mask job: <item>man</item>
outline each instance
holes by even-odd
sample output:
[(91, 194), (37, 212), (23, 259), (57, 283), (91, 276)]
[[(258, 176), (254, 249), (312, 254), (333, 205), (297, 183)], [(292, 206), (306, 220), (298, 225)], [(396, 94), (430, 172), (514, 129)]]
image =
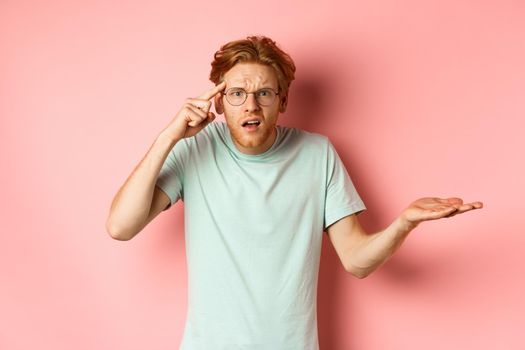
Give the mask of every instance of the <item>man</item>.
[[(460, 198), (422, 198), (410, 204), (388, 228), (371, 235), (364, 232), (356, 216), (365, 208), (342, 162), (326, 136), (277, 125), (279, 113), (286, 110), (290, 83), (294, 79), (295, 67), (291, 58), (267, 37), (249, 37), (223, 45), (215, 55), (209, 79), (217, 85), (197, 98), (190, 98), (166, 128), (160, 133), (148, 152), (119, 191), (113, 201), (106, 227), (111, 236), (119, 240), (130, 240), (161, 212), (180, 199), (184, 200), (186, 249), (188, 265), (188, 314), (181, 349), (318, 349), (316, 303), (318, 270), (323, 230), (327, 232), (345, 269), (358, 278), (364, 278), (384, 263), (401, 244), (411, 230), (423, 221), (448, 217), (482, 207), (482, 202), (464, 204)], [(210, 110), (213, 98), (217, 113), (225, 115), (226, 123), (213, 122), (215, 116)]]

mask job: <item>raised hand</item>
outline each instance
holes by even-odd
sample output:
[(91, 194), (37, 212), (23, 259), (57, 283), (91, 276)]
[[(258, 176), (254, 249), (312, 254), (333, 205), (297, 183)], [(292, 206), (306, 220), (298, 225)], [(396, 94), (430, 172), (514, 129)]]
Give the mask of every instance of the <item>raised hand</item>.
[(479, 209), (483, 207), (483, 203), (481, 202), (463, 203), (463, 199), (454, 197), (445, 199), (433, 197), (424, 197), (413, 202), (402, 212), (401, 217), (411, 229), (413, 228), (423, 221), (447, 218), (475, 209)]
[(222, 82), (211, 89), (205, 92), (196, 98), (188, 98), (183, 106), (170, 123), (162, 132), (173, 140), (177, 141), (183, 138), (191, 137), (199, 132), (215, 119), (214, 113), (210, 112), (211, 100), (216, 94), (224, 90), (226, 83)]

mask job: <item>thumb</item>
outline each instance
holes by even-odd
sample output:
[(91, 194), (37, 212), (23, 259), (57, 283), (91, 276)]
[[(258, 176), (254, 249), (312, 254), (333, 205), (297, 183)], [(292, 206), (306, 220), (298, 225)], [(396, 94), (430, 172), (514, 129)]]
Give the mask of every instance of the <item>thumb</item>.
[(208, 115), (206, 119), (205, 119), (198, 125), (199, 129), (200, 130), (204, 129), (207, 125), (211, 123), (215, 118), (215, 116), (212, 112), (208, 112)]

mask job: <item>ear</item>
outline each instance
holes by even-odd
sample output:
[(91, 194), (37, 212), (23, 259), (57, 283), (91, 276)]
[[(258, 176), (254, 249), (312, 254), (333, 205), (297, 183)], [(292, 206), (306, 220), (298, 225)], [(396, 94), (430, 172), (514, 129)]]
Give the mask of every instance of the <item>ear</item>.
[(286, 111), (288, 99), (288, 94), (285, 94), (280, 100), (279, 111), (282, 113)]
[(222, 94), (219, 93), (215, 95), (214, 99), (215, 109), (218, 114), (223, 114), (224, 110), (222, 99)]

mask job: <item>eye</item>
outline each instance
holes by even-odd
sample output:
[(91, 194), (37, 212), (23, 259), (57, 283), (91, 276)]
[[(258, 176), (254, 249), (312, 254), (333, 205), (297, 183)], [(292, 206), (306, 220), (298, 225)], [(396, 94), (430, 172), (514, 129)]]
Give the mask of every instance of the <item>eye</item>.
[(234, 97), (242, 97), (244, 95), (244, 91), (241, 89), (233, 89), (228, 92), (228, 94), (229, 96)]
[(265, 97), (271, 96), (273, 92), (272, 90), (268, 89), (262, 89), (257, 92), (258, 96)]

